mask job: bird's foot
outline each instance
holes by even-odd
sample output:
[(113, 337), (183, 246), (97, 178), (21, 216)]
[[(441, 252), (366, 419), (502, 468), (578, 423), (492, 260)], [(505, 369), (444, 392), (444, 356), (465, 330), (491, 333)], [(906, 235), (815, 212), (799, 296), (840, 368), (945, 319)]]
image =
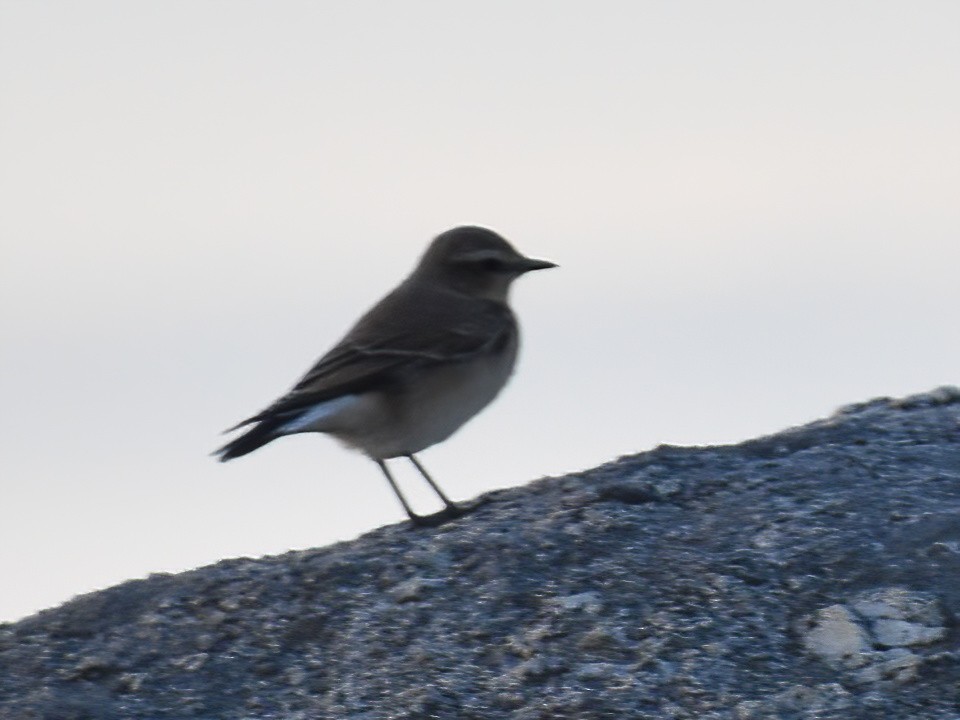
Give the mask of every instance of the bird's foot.
[(413, 525), (417, 527), (436, 527), (464, 515), (467, 511), (455, 505), (451, 505), (438, 512), (427, 515), (419, 515), (412, 512), (409, 516), (410, 520)]
[(442, 510), (428, 515), (418, 515), (411, 512), (410, 519), (412, 524), (417, 527), (436, 527), (453, 520), (468, 515), (489, 501), (485, 497), (465, 505), (459, 505), (451, 504), (447, 506)]

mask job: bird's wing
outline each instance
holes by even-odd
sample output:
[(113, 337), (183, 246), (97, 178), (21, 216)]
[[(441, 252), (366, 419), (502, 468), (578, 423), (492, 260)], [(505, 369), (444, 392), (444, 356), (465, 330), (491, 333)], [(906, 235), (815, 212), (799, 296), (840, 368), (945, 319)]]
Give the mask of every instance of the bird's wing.
[(290, 391), (260, 413), (244, 421), (231, 430), (253, 423), (295, 413), (305, 408), (342, 395), (366, 392), (388, 384), (410, 371), (423, 366), (467, 361), (504, 346), (516, 329), (513, 313), (504, 304), (448, 293), (427, 298), (401, 287), (382, 301), (363, 317), (344, 339), (317, 362)]

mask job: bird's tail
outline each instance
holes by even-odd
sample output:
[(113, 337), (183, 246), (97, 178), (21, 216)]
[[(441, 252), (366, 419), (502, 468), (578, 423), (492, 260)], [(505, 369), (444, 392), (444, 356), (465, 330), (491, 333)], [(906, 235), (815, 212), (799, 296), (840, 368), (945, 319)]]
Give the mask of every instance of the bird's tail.
[(276, 431), (281, 422), (271, 419), (259, 422), (241, 435), (224, 445), (213, 453), (222, 463), (245, 455), (276, 439), (279, 435)]
[(248, 430), (213, 453), (223, 462), (245, 455), (281, 436), (310, 431), (327, 431), (322, 422), (336, 418), (338, 412), (351, 407), (357, 398), (352, 393), (316, 403), (296, 405), (279, 409), (273, 406), (225, 431), (229, 433), (244, 427), (251, 426)]

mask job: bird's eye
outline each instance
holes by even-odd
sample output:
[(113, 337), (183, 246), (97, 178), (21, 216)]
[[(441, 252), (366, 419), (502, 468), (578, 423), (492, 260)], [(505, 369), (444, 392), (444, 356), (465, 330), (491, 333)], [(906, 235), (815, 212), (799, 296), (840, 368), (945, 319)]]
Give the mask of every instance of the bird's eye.
[(479, 267), (486, 272), (495, 272), (503, 269), (503, 265), (502, 261), (496, 258), (485, 258), (479, 262)]

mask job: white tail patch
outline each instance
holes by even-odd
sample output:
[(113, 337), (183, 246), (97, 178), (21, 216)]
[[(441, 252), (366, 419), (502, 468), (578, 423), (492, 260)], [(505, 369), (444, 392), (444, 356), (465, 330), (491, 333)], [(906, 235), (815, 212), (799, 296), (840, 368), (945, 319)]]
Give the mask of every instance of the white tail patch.
[(312, 431), (324, 431), (325, 421), (334, 418), (340, 413), (353, 407), (359, 398), (355, 395), (345, 395), (318, 404), (306, 410), (277, 429), (280, 434), (289, 434)]

